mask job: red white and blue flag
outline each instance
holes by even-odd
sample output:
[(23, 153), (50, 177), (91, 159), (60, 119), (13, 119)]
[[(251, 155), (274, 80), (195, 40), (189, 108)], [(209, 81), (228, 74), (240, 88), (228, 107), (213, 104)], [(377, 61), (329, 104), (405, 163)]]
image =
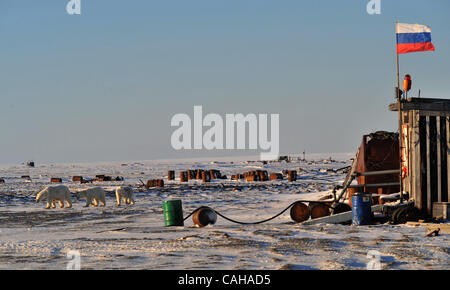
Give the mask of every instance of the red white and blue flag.
[(434, 51), (435, 49), (431, 41), (431, 28), (425, 25), (418, 24), (414, 24), (396, 23), (397, 45), (397, 54), (401, 54), (405, 53), (425, 51)]

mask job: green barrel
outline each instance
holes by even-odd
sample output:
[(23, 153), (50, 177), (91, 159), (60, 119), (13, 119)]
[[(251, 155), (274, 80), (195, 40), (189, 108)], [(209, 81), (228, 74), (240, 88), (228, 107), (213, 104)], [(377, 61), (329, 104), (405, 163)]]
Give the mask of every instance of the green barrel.
[(184, 226), (183, 216), (182, 205), (182, 201), (180, 200), (169, 200), (163, 202), (163, 206), (165, 225), (166, 227), (171, 226)]

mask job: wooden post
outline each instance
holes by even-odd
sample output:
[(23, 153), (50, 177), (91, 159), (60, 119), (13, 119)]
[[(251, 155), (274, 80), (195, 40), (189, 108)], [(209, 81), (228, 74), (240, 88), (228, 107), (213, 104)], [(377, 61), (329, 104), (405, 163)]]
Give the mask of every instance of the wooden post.
[(447, 135), (446, 133), (447, 143), (447, 173), (448, 179), (447, 186), (448, 188), (447, 193), (448, 197), (447, 201), (450, 202), (450, 161), (450, 117), (446, 117), (446, 129)]
[(421, 165), (420, 134), (419, 130), (420, 130), (419, 122), (420, 118), (418, 111), (414, 110), (413, 113), (413, 134), (412, 138), (413, 142), (413, 146), (411, 147), (413, 151), (413, 160), (412, 158), (413, 174), (412, 178), (413, 186), (413, 199), (414, 197), (416, 207), (422, 210), (422, 203), (421, 180)]
[(442, 197), (441, 178), (441, 141), (440, 122), (440, 116), (436, 116), (436, 133), (437, 155), (436, 153), (437, 159), (437, 192), (438, 194), (437, 201), (440, 202), (442, 201)]
[(431, 168), (430, 143), (430, 116), (426, 115), (426, 150), (427, 170), (426, 174), (427, 178), (427, 211), (430, 215), (432, 208), (431, 185)]

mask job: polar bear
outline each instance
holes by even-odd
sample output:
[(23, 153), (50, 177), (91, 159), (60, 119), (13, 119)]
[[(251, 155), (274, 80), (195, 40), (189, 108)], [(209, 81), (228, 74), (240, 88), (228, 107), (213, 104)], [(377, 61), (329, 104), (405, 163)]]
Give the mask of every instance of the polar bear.
[(95, 208), (96, 207), (100, 204), (98, 203), (101, 202), (103, 208), (105, 205), (105, 191), (100, 187), (93, 187), (95, 188), (91, 188), (83, 190), (77, 192), (77, 198), (78, 200), (82, 199), (86, 199), (86, 203), (85, 207), (90, 207), (88, 206), (92, 204)]
[(134, 193), (132, 188), (130, 187), (124, 187), (120, 186), (116, 188), (116, 192), (117, 206), (120, 206), (121, 204), (121, 200), (123, 200), (127, 205), (129, 204), (134, 205), (135, 201), (134, 200)]
[(64, 201), (65, 203), (66, 201), (68, 209), (72, 207), (71, 197), (71, 193), (67, 187), (63, 185), (58, 185), (60, 186), (51, 186), (47, 187), (41, 191), (36, 195), (36, 202), (38, 203), (42, 200), (47, 199), (47, 204), (45, 208), (45, 209), (49, 209), (50, 207), (55, 208), (55, 201), (59, 201), (60, 208), (64, 208)]

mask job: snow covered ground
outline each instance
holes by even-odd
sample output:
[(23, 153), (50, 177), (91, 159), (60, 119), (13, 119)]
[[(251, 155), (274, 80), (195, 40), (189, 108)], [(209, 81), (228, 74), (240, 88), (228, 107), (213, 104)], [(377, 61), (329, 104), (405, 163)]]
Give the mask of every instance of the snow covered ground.
[[(164, 227), (162, 202), (170, 197), (183, 200), (184, 216), (201, 205), (210, 206), (229, 217), (242, 221), (258, 221), (274, 215), (298, 199), (316, 199), (329, 194), (336, 183), (342, 183), (345, 176), (328, 170), (341, 168), (350, 164), (353, 154), (324, 154), (307, 156), (309, 161), (281, 162), (263, 164), (255, 158), (231, 158), (168, 160), (133, 162), (88, 163), (72, 164), (37, 164), (36, 168), (29, 168), (24, 165), (0, 165), (0, 175), (5, 181), (0, 187), (0, 269), (65, 269), (69, 260), (65, 254), (75, 249), (81, 253), (81, 269), (365, 269), (369, 261), (368, 252), (374, 249), (380, 253), (382, 269), (447, 269), (450, 262), (450, 238), (448, 234), (426, 239), (424, 227), (383, 225), (365, 226), (326, 225), (304, 226), (292, 222), (288, 212), (267, 223), (258, 225), (240, 225), (231, 223), (219, 217), (215, 225), (199, 228), (194, 227), (191, 219), (186, 220), (184, 227)], [(49, 184), (50, 177), (61, 177), (71, 191), (92, 186), (70, 181), (73, 175), (92, 177), (98, 174), (124, 177), (125, 181), (99, 182), (93, 184), (104, 187), (107, 192), (107, 207), (84, 208), (84, 201), (75, 201), (72, 208), (44, 210), (45, 203), (35, 203), (35, 194)], [(230, 175), (263, 168), (270, 173), (292, 168), (298, 171), (299, 176), (297, 182), (278, 181), (260, 182), (230, 181)], [(163, 178), (166, 186), (136, 193), (136, 205), (115, 207), (114, 187), (123, 184), (137, 186), (144, 180)], [(215, 180), (207, 185), (194, 180), (183, 184), (178, 181), (167, 181), (167, 170), (175, 170), (178, 179), (180, 170), (197, 169), (217, 169), (228, 176), (228, 180)], [(31, 182), (19, 177), (29, 174)]]

